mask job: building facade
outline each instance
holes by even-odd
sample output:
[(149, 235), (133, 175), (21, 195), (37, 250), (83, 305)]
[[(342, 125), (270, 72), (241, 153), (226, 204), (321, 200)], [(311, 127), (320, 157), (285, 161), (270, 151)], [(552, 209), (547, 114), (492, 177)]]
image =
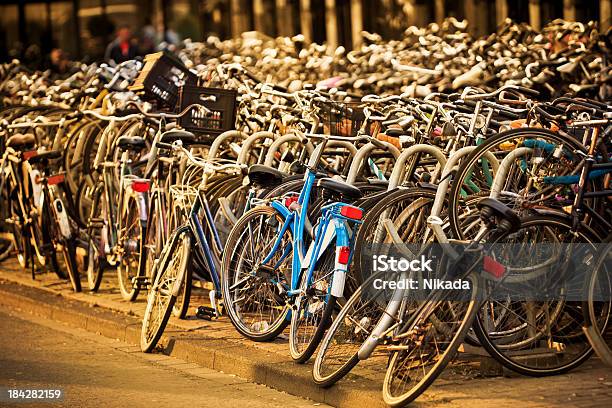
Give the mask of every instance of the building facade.
[(604, 28), (610, 26), (611, 0), (198, 0), (3, 0), (0, 4), (0, 59), (21, 55), (37, 46), (42, 54), (47, 53), (53, 48), (61, 48), (74, 58), (98, 59), (102, 54), (105, 46), (111, 39), (117, 26), (128, 25), (136, 36), (145, 28), (155, 31), (160, 39), (188, 38), (201, 39), (213, 33), (223, 39), (236, 36), (245, 31), (257, 30), (272, 36), (302, 33), (308, 40), (352, 47), (359, 46), (360, 30), (376, 32), (387, 38), (399, 37), (406, 27), (413, 24), (424, 25), (450, 16), (469, 19), (474, 34), (481, 35), (495, 30), (496, 24), (507, 17), (529, 23), (536, 28), (555, 18), (579, 21), (596, 20)]

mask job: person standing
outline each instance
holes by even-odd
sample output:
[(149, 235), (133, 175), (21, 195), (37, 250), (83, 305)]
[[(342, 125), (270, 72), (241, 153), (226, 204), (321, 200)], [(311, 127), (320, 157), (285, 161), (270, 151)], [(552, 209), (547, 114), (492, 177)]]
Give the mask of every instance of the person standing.
[(142, 55), (150, 54), (156, 51), (159, 42), (158, 35), (157, 31), (149, 18), (147, 18), (141, 32), (139, 48)]
[(132, 43), (132, 35), (128, 26), (121, 26), (117, 31), (116, 38), (107, 46), (105, 54), (105, 61), (110, 62), (114, 62), (115, 64), (119, 64), (125, 61), (133, 59), (138, 55), (138, 50), (136, 45)]

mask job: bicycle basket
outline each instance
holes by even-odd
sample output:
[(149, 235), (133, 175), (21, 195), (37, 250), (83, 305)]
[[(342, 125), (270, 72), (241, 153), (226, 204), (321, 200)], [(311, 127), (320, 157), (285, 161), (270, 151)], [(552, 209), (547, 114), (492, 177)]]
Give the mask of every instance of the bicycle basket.
[(180, 88), (179, 107), (180, 112), (191, 104), (200, 104), (208, 108), (211, 112), (205, 113), (195, 109), (192, 110), (179, 119), (179, 123), (181, 127), (197, 134), (206, 135), (214, 137), (226, 131), (235, 129), (237, 91), (219, 88), (211, 88), (196, 86), (186, 85)]
[(179, 208), (189, 211), (193, 206), (198, 195), (198, 191), (196, 187), (189, 185), (178, 184), (170, 186), (169, 190), (172, 197), (173, 205)]
[(175, 107), (179, 96), (179, 89), (182, 85), (189, 84), (197, 84), (197, 75), (189, 70), (185, 66), (179, 59), (164, 51), (147, 55), (144, 59), (144, 65), (142, 69), (132, 85), (127, 88), (134, 92), (144, 92), (146, 97), (156, 99), (166, 106), (173, 108)]
[(331, 135), (352, 137), (356, 135), (362, 125), (365, 118), (362, 107), (355, 103), (350, 102), (346, 103), (332, 102), (320, 103), (318, 112), (323, 128), (323, 133)]

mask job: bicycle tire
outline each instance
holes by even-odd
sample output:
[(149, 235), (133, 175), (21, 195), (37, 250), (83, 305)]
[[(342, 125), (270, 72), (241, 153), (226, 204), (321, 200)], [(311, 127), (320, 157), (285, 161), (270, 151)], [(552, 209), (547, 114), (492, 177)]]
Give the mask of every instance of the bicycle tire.
[(463, 233), (459, 211), (464, 207), (461, 192), (464, 187), (463, 179), (465, 180), (476, 164), (492, 146), (499, 145), (505, 142), (509, 142), (514, 139), (529, 138), (543, 138), (558, 143), (571, 146), (571, 151), (580, 151), (586, 153), (586, 148), (578, 141), (570, 137), (541, 128), (519, 128), (500, 133), (492, 137), (487, 138), (485, 142), (477, 146), (466, 158), (462, 159), (456, 172), (448, 194), (448, 213), (451, 236), (461, 240), (465, 238)]
[[(234, 305), (234, 296), (230, 287), (234, 282), (230, 280), (234, 277), (232, 271), (240, 265), (240, 259), (234, 259), (234, 252), (242, 248), (235, 248), (243, 242), (253, 243), (252, 237), (243, 238), (243, 234), (249, 232), (249, 221), (258, 217), (269, 217), (282, 224), (283, 220), (279, 213), (271, 207), (265, 206), (260, 206), (252, 209), (240, 218), (230, 233), (225, 249), (222, 264), (222, 271), (221, 275), (224, 306), (233, 325), (240, 334), (254, 341), (262, 342), (274, 340), (287, 326), (291, 322), (288, 318), (290, 309), (284, 298), (268, 297), (261, 297), (261, 304), (266, 301), (271, 313), (281, 308), (281, 311), (271, 318), (271, 322), (260, 320), (249, 323), (245, 321), (240, 306)], [(274, 294), (276, 293), (269, 283), (264, 282), (260, 288)], [(272, 230), (271, 235), (276, 233)], [(266, 255), (262, 252), (261, 257)]]
[(131, 302), (135, 301), (140, 290), (139, 285), (134, 283), (132, 278), (137, 278), (142, 275), (141, 271), (140, 256), (142, 245), (146, 235), (146, 225), (140, 218), (140, 214), (144, 211), (137, 197), (126, 192), (123, 202), (123, 208), (118, 208), (119, 218), (119, 244), (123, 246), (123, 250), (121, 258), (117, 263), (117, 275), (120, 292), (123, 299)]
[[(593, 350), (582, 333), (581, 324), (577, 325), (574, 335), (577, 339), (584, 339), (584, 345), (571, 360), (555, 366), (537, 367), (533, 365), (540, 361), (550, 361), (555, 359), (524, 359), (519, 353), (500, 343), (496, 343), (486, 329), (481, 317), (481, 313), (478, 313), (473, 326), (475, 333), (482, 347), (496, 360), (509, 369), (520, 374), (533, 377), (540, 377), (561, 374), (579, 366), (591, 356)], [(539, 225), (552, 227), (557, 226), (572, 231), (572, 221), (566, 217), (555, 215), (533, 215), (522, 219), (521, 226), (519, 230)], [(586, 243), (601, 242), (601, 238), (593, 231), (584, 225), (577, 233)], [(556, 342), (555, 334), (551, 331), (552, 340)], [(561, 337), (568, 338), (567, 334), (561, 333)]]
[[(158, 271), (155, 275), (155, 281), (150, 289), (147, 301), (147, 306), (143, 317), (140, 342), (141, 350), (146, 353), (150, 352), (155, 348), (161, 337), (172, 313), (172, 309), (176, 300), (176, 295), (173, 294), (176, 284), (179, 284), (176, 278), (186, 272), (191, 252), (191, 233), (187, 230), (183, 229), (174, 233), (162, 251), (161, 258)], [(163, 303), (158, 308), (158, 296), (163, 290), (166, 296)], [(160, 319), (156, 322), (151, 321), (155, 315)], [(161, 285), (165, 286), (160, 289)]]
[[(399, 395), (392, 394), (391, 387), (392, 380), (397, 379), (393, 374), (396, 368), (399, 370), (398, 364), (402, 363), (400, 359), (404, 350), (392, 352), (383, 383), (383, 399), (386, 404), (392, 407), (401, 407), (413, 401), (425, 391), (442, 372), (455, 355), (473, 321), (478, 309), (478, 303), (476, 298), (480, 284), (479, 279), (475, 273), (471, 273), (466, 279), (471, 279), (471, 296), (466, 309), (460, 322), (443, 352), (442, 357), (438, 359), (418, 383), (411, 387), (407, 392), (403, 392)], [(440, 319), (440, 313), (424, 308), (427, 312), (418, 312), (411, 327), (420, 327), (425, 326), (430, 316), (436, 316), (436, 319)], [(420, 350), (427, 342), (423, 341), (416, 344), (417, 349)], [(445, 301), (433, 306), (441, 306), (445, 304)], [(441, 344), (436, 343), (434, 348), (441, 347)], [(419, 359), (424, 357), (419, 350)], [(406, 341), (410, 339), (410, 337), (406, 337)], [(420, 372), (425, 370), (417, 370)]]
[[(300, 289), (305, 293), (295, 300), (296, 306), (292, 312), (289, 337), (290, 355), (294, 361), (301, 364), (307, 362), (317, 349), (331, 321), (332, 314), (337, 304), (337, 298), (330, 293), (331, 289), (335, 263), (335, 246), (330, 245), (322, 256), (317, 262), (312, 278), (316, 280), (314, 287), (309, 291), (307, 286), (309, 285), (307, 273), (303, 272), (300, 282)], [(316, 296), (311, 296), (308, 292), (313, 292), (317, 290), (324, 292), (326, 296), (321, 316), (316, 323), (316, 327), (312, 336), (303, 339), (306, 343), (306, 348), (301, 347), (299, 330), (302, 322), (305, 316), (316, 318), (312, 310), (320, 309), (320, 300), (317, 300)], [(327, 275), (330, 279), (326, 283), (319, 284)], [(327, 269), (322, 269), (321, 264), (332, 268), (331, 272)], [(315, 301), (312, 303), (305, 303), (305, 299)], [(323, 276), (317, 279), (322, 272)], [(312, 331), (306, 328), (306, 332)]]

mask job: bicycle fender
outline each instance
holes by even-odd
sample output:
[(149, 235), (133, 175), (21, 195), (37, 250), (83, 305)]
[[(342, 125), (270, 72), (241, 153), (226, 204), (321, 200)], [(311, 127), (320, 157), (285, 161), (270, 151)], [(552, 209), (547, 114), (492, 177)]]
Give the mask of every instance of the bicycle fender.
[(335, 218), (333, 220), (336, 239), (335, 264), (332, 282), (331, 295), (338, 298), (343, 297), (344, 288), (346, 279), (346, 275), (348, 271), (349, 262), (345, 264), (339, 262), (341, 251), (348, 247), (350, 243), (347, 223), (343, 220)]
[[(336, 228), (331, 228), (329, 223), (324, 226), (323, 237), (319, 248), (315, 262), (318, 261), (325, 250), (333, 240), (337, 234)], [(306, 254), (302, 262), (302, 268), (307, 270), (310, 266), (312, 261), (313, 254), (315, 249), (315, 244), (316, 240), (312, 241)]]
[(281, 202), (277, 201), (272, 201), (271, 203), (271, 207), (278, 211), (283, 218), (284, 219), (285, 219), (291, 214), (290, 210), (285, 207)]

